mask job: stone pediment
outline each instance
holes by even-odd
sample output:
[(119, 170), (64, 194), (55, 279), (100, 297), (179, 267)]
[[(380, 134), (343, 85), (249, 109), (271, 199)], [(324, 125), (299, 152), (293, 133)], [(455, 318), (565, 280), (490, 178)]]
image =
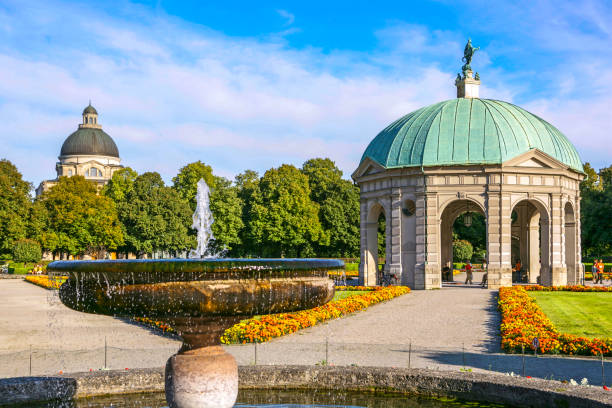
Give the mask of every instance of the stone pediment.
[(530, 151), (513, 158), (503, 163), (501, 167), (515, 167), (530, 168), (553, 169), (568, 169), (568, 166), (547, 154), (537, 149), (531, 149)]
[(373, 160), (369, 158), (367, 158), (362, 161), (357, 169), (353, 172), (352, 177), (355, 181), (358, 178), (379, 173), (385, 170), (383, 166)]

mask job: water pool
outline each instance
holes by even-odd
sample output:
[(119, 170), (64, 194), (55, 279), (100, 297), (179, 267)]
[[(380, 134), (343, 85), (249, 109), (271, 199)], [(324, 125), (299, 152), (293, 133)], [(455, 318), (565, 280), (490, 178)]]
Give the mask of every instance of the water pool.
[[(258, 407), (279, 408), (317, 408), (322, 407), (365, 408), (439, 408), (462, 407), (491, 408), (506, 408), (510, 406), (501, 404), (464, 401), (448, 398), (426, 398), (393, 394), (314, 390), (302, 391), (266, 390), (240, 390), (235, 408), (254, 408)], [(117, 395), (99, 397), (85, 398), (67, 402), (51, 402), (19, 405), (19, 408), (108, 408), (167, 408), (164, 393), (143, 393), (141, 394)]]

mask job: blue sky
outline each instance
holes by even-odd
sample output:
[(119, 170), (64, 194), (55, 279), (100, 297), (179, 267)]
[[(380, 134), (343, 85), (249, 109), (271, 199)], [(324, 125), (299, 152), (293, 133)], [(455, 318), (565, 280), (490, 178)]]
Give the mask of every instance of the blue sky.
[(598, 168), (612, 164), (612, 3), (608, 1), (378, 1), (292, 2), (116, 1), (92, 2), (4, 0), (0, 4), (0, 124), (1, 157), (9, 158), (34, 184), (55, 176), (54, 169), (62, 142), (78, 126), (81, 111), (90, 98), (100, 114), (99, 121), (117, 143), (124, 164), (139, 171), (158, 170), (168, 182), (186, 162), (201, 160), (212, 165), (216, 173), (230, 178), (247, 168), (261, 172), (286, 162), (299, 166), (311, 157), (331, 157), (348, 176), (357, 166), (362, 153), (371, 139), (391, 121), (419, 107), (456, 96), (453, 81), (460, 68), (463, 47), (468, 36), (480, 48), (472, 64), (482, 78), (481, 97), (505, 100), (516, 103), (556, 125), (576, 146), (582, 158)]

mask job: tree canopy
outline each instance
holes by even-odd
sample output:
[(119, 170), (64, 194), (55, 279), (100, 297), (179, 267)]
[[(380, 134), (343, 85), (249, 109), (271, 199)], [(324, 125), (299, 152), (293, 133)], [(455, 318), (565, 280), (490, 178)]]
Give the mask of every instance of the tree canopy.
[(321, 240), (323, 233), (318, 215), (319, 207), (310, 197), (310, 189), (307, 176), (293, 166), (285, 164), (277, 168), (268, 170), (261, 179), (259, 183), (259, 190), (253, 201), (250, 220), (250, 228), (255, 239), (260, 245), (262, 255), (267, 256), (306, 257), (315, 255), (314, 246)]
[(134, 253), (140, 256), (158, 251), (179, 252), (188, 250), (194, 247), (195, 243), (194, 236), (190, 234), (191, 216), (192, 212), (186, 200), (182, 199), (176, 190), (165, 185), (160, 175), (155, 172), (145, 172), (134, 179), (132, 187), (125, 195), (125, 199), (117, 201), (119, 219), (122, 223), (125, 236), (125, 244), (120, 250)]
[(236, 187), (237, 195), (242, 204), (241, 215), (243, 226), (239, 233), (241, 245), (233, 249), (232, 254), (238, 256), (257, 256), (259, 251), (256, 238), (251, 229), (250, 221), (254, 200), (259, 194), (259, 177), (258, 173), (252, 170), (246, 170), (242, 173), (237, 175), (234, 183)]
[(126, 200), (128, 195), (132, 192), (134, 183), (139, 174), (128, 166), (113, 173), (112, 177), (102, 191), (102, 193), (116, 202), (122, 202)]
[(357, 257), (359, 252), (359, 188), (349, 181), (342, 178), (343, 173), (332, 160), (325, 158), (317, 158), (306, 161), (303, 165), (302, 171), (308, 178), (312, 201), (319, 205), (319, 217), (323, 233), (315, 248), (316, 253), (320, 256), (329, 257)]
[[(360, 205), (359, 188), (350, 181), (343, 178), (342, 171), (329, 158), (315, 158), (305, 162), (300, 169), (287, 164), (269, 170), (262, 176), (252, 170), (246, 170), (235, 177), (234, 181), (215, 175), (211, 166), (199, 161), (184, 165), (172, 180), (172, 187), (166, 186), (159, 173), (150, 172), (139, 175), (129, 167), (117, 170), (99, 195), (94, 184), (80, 176), (59, 178), (58, 184), (32, 202), (30, 196), (32, 185), (23, 179), (16, 167), (7, 160), (0, 160), (0, 256), (9, 256), (16, 241), (30, 238), (39, 242), (44, 250), (78, 255), (116, 249), (141, 255), (163, 251), (179, 255), (195, 247), (195, 232), (191, 227), (198, 181), (203, 178), (211, 189), (210, 208), (215, 220), (212, 227), (215, 240), (211, 242), (211, 253), (223, 253), (231, 256), (342, 257), (356, 257), (359, 253), (359, 219)], [(581, 186), (581, 220), (583, 257), (612, 256), (612, 166), (596, 171), (586, 162), (584, 168), (586, 177)], [(485, 218), (473, 212), (471, 227), (466, 227), (461, 216), (454, 223), (453, 241), (468, 241), (473, 245), (474, 259), (486, 256)], [(379, 254), (385, 256), (385, 217), (381, 214), (379, 220)]]
[(608, 256), (612, 255), (612, 166), (601, 169), (598, 174), (592, 169), (589, 163), (585, 163), (584, 169), (587, 177), (582, 183), (580, 187), (581, 191), (581, 222), (582, 244), (583, 255), (590, 257), (595, 257)]
[(15, 241), (23, 239), (27, 236), (28, 228), (29, 213), (31, 205), (30, 191), (32, 190), (32, 184), (23, 180), (22, 175), (14, 164), (5, 159), (0, 159), (0, 255), (7, 254), (11, 252)]
[(211, 227), (215, 238), (211, 245), (214, 253), (219, 253), (222, 251), (226, 251), (231, 254), (237, 253), (238, 249), (242, 242), (241, 237), (241, 232), (245, 226), (242, 217), (242, 201), (238, 196), (238, 188), (232, 185), (232, 182), (222, 177), (215, 177), (215, 186), (210, 195), (210, 209), (215, 221)]
[(216, 185), (216, 179), (210, 166), (200, 161), (190, 163), (180, 169), (178, 174), (172, 180), (173, 186), (182, 198), (188, 202), (192, 211), (195, 211), (196, 203), (197, 184), (200, 179), (204, 179), (211, 191), (215, 189)]
[(95, 185), (81, 176), (60, 177), (57, 184), (43, 194), (35, 201), (33, 213), (34, 221), (33, 233), (41, 243), (43, 248), (52, 252), (61, 252), (73, 255), (86, 254), (97, 254), (106, 250), (114, 250), (123, 244), (123, 235), (115, 204), (110, 198), (98, 194)]

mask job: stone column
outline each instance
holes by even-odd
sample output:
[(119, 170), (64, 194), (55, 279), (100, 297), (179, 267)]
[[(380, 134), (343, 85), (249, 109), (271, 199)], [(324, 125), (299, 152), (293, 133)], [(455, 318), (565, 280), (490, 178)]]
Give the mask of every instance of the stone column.
[[(511, 219), (510, 196), (499, 191), (490, 191), (487, 195), (487, 233), (488, 261), (488, 287), (494, 289), (504, 286), (512, 286), (511, 257)], [(489, 186), (493, 188), (496, 186)]]
[(387, 239), (386, 256), (386, 261), (387, 273), (395, 274), (400, 282), (401, 280), (402, 269), (401, 248), (401, 222), (402, 218), (401, 197), (400, 188), (392, 188), (391, 194), (390, 207), (389, 211), (387, 213), (386, 226), (387, 224), (386, 235)]
[(540, 214), (536, 211), (531, 217), (528, 223), (528, 242), (529, 262), (528, 277), (530, 283), (537, 283), (537, 279), (540, 274)]
[(440, 267), (442, 268), (446, 267), (447, 263), (450, 262), (451, 270), (450, 281), (453, 281), (452, 266), (453, 259), (452, 236), (453, 222), (452, 218), (446, 216), (442, 219), (440, 227), (440, 240), (441, 244), (440, 249), (440, 256), (441, 260)]
[(568, 284), (579, 284), (579, 274), (577, 274), (577, 268), (576, 260), (577, 256), (576, 245), (576, 235), (575, 230), (576, 226), (575, 217), (575, 211), (572, 205), (572, 213), (569, 214), (565, 212), (565, 204), (564, 207), (564, 213), (565, 217), (564, 224), (564, 232), (565, 230), (564, 238), (565, 244), (564, 248), (565, 258), (565, 264), (567, 271), (567, 280)]
[(574, 218), (575, 220), (575, 234), (574, 234), (576, 253), (576, 277), (577, 283), (583, 284), (584, 280), (584, 267), (582, 263), (581, 254), (581, 234), (580, 211), (580, 197), (578, 192), (575, 198)]
[(520, 210), (518, 212), (518, 217), (517, 221), (519, 225), (519, 258), (524, 269), (527, 270), (529, 269), (529, 208), (525, 206), (521, 206)]
[(565, 258), (564, 253), (565, 249), (564, 240), (564, 208), (561, 194), (552, 194), (551, 199), (551, 211), (550, 234), (551, 242), (550, 249), (551, 253), (550, 257), (551, 263), (551, 271), (552, 279), (551, 284), (554, 286), (563, 285), (567, 285), (567, 269), (565, 263)]
[(425, 194), (421, 193), (416, 195), (415, 206), (416, 228), (416, 261), (414, 275), (414, 289), (425, 289), (425, 273), (426, 255), (427, 239), (425, 227), (426, 221), (425, 213), (426, 199)]
[(438, 209), (437, 193), (426, 193), (426, 206), (425, 210), (426, 218), (425, 231), (427, 238), (425, 272), (425, 289), (441, 288), (441, 268), (439, 263), (440, 227)]
[[(377, 244), (377, 223), (368, 223), (368, 201), (365, 199), (361, 199), (360, 206), (360, 255), (359, 278), (359, 284), (365, 286), (372, 286), (376, 285), (376, 275), (378, 251)], [(372, 240), (375, 244), (372, 249)]]

